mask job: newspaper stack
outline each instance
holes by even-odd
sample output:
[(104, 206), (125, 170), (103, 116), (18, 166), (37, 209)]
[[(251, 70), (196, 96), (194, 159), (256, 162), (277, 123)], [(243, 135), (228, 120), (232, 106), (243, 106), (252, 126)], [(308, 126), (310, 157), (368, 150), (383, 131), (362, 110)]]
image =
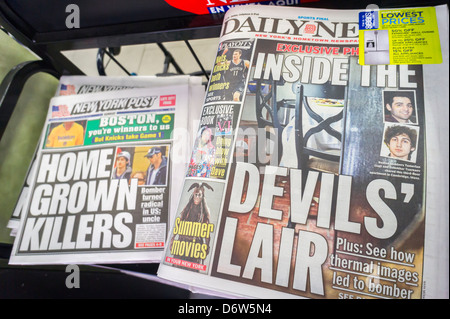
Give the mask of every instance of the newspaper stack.
[(231, 8), (225, 16), (217, 55), (206, 93), (199, 126), (178, 208), (157, 276), (201, 289), (242, 297), (263, 298), (381, 298), (385, 299), (448, 298), (448, 59), (448, 6), (386, 10), (333, 10), (260, 6), (246, 6)]
[(74, 264), (160, 262), (170, 223), (176, 210), (191, 148), (193, 123), (198, 123), (201, 102), (204, 97), (204, 88), (199, 77), (184, 76), (164, 77), (106, 77), (62, 76), (56, 96), (51, 101), (46, 121), (36, 153), (20, 198), (8, 226), (16, 237), (10, 260), (10, 264)]

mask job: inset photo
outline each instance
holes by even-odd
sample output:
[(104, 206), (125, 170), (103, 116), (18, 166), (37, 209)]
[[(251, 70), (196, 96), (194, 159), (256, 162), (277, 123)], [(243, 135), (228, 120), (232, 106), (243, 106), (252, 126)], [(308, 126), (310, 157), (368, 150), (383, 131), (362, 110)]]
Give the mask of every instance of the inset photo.
[(384, 65), (390, 63), (389, 50), (389, 30), (365, 30), (364, 33), (364, 63), (368, 65)]
[(81, 121), (70, 121), (54, 123), (50, 124), (48, 130), (48, 134), (45, 146), (45, 148), (60, 148), (78, 146), (83, 145), (84, 141), (85, 130), (86, 124), (86, 120)]
[(404, 90), (388, 91), (383, 91), (384, 117), (385, 122), (397, 123), (406, 124), (418, 124), (417, 119), (416, 102), (415, 91), (411, 90)]
[(168, 161), (169, 145), (150, 145), (148, 146), (135, 146), (119, 147), (116, 149), (116, 153), (113, 172), (111, 179), (126, 179), (130, 183), (131, 179), (138, 179), (138, 186), (167, 185)]
[(419, 133), (419, 127), (415, 126), (411, 126), (398, 124), (391, 124), (385, 123), (384, 136), (380, 155), (382, 156), (415, 163), (417, 156), (417, 145)]
[(158, 185), (167, 185), (168, 164), (169, 146), (155, 145), (147, 148), (147, 152), (144, 156), (148, 162), (148, 166), (146, 170), (145, 181), (145, 185), (149, 186)]

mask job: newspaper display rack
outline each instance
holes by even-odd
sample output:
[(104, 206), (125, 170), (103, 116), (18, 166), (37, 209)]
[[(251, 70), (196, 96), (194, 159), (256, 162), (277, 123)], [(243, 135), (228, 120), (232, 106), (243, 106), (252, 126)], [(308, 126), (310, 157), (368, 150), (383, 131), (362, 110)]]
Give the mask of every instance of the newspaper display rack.
[[(448, 42), (438, 39), (448, 39), (448, 8), (444, 6), (379, 11), (384, 20), (377, 21), (373, 11), (244, 6), (230, 9), (225, 16), (216, 58), (207, 89), (198, 130), (178, 207), (157, 276), (201, 289), (243, 297), (274, 298), (306, 297), (311, 298), (440, 298), (448, 294), (448, 173), (448, 136), (440, 131), (448, 131), (448, 73)], [(427, 52), (413, 53), (414, 45), (432, 46), (431, 61)], [(388, 32), (379, 26), (385, 22), (391, 25)], [(411, 29), (416, 43), (411, 47)], [(418, 26), (431, 26), (427, 32)], [(390, 41), (382, 40), (387, 33)], [(361, 39), (361, 29), (367, 30)]]
[(16, 237), (9, 264), (78, 264), (147, 262), (160, 262), (172, 213), (176, 207), (190, 151), (190, 128), (197, 104), (201, 105), (204, 94), (201, 78), (186, 76), (167, 78), (145, 77), (99, 77), (65, 76), (60, 79), (57, 95), (51, 99), (47, 118), (38, 149), (27, 179), (29, 183), (25, 188), (9, 225)]

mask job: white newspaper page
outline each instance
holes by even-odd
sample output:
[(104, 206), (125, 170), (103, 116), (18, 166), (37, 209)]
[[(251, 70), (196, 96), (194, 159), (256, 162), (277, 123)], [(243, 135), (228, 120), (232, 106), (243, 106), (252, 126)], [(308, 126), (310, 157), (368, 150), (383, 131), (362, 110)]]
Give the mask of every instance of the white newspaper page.
[(62, 76), (60, 79), (58, 88), (55, 95), (57, 96), (74, 95), (116, 91), (126, 89), (149, 87), (157, 87), (181, 84), (186, 84), (192, 81), (201, 81), (201, 77), (192, 77), (188, 75), (178, 75), (167, 77), (147, 76)]
[(10, 264), (101, 263), (150, 262), (159, 261), (164, 247), (169, 226), (171, 210), (176, 208), (180, 187), (187, 162), (188, 152), (187, 143), (178, 137), (187, 135), (189, 85), (174, 85), (169, 87), (135, 89), (118, 91), (56, 97), (51, 100), (46, 124), (42, 133), (43, 137), (37, 154), (26, 203), (10, 260)]
[[(195, 142), (177, 212), (158, 274), (163, 278), (222, 293), (255, 298), (314, 298), (391, 299), (448, 298), (448, 119), (442, 115), (448, 114), (448, 6), (380, 10), (380, 14), (362, 10), (333, 10), (263, 6), (245, 6), (229, 10), (225, 16), (216, 58), (208, 86)], [(405, 56), (412, 62), (405, 65)]]
[[(201, 77), (196, 77), (185, 75), (164, 77), (148, 76), (117, 76), (113, 77), (97, 76), (61, 76), (55, 96), (62, 96), (86, 94), (90, 94), (104, 92), (110, 92), (135, 88), (149, 88), (168, 87), (172, 85), (184, 85), (189, 86), (189, 92), (188, 107), (189, 109), (188, 130), (193, 132), (193, 127), (197, 128), (197, 123), (201, 109), (204, 92), (204, 88), (201, 81)], [(15, 236), (20, 223), (21, 212), (26, 208), (26, 199), (31, 181), (30, 177), (32, 174), (31, 170), (34, 169), (34, 158), (28, 172), (20, 195), (17, 203), (7, 227), (11, 229), (11, 236)]]

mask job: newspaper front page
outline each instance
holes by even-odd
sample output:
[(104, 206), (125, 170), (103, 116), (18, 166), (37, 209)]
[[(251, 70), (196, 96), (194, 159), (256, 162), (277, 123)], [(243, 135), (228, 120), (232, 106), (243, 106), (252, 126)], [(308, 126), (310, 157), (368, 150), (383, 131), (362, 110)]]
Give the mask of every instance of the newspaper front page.
[[(191, 92), (187, 80), (178, 84), (133, 89), (125, 88), (94, 93), (61, 95), (51, 99), (48, 115), (35, 161), (29, 177), (31, 182), (9, 264), (101, 263), (160, 262), (169, 227), (171, 211), (176, 208), (189, 152), (188, 107)], [(61, 88), (66, 89), (76, 84), (62, 84)], [(77, 79), (85, 82), (89, 84), (89, 79)]]
[[(448, 298), (448, 156), (448, 122), (439, 116), (448, 113), (448, 6), (386, 13), (392, 24), (402, 21), (423, 23), (422, 11), (432, 12), (439, 26), (425, 36), (416, 33), (415, 37), (424, 42), (440, 37), (434, 44), (442, 59), (430, 64), (419, 62), (409, 64), (385, 62), (390, 50), (383, 47), (382, 32), (366, 34), (362, 53), (359, 34), (362, 10), (334, 10), (248, 6), (229, 10), (225, 16), (216, 58), (207, 90), (199, 126), (177, 212), (158, 274), (163, 278), (188, 284), (194, 287), (242, 297), (275, 298), (378, 298), (383, 299)], [(395, 25), (389, 34), (393, 37), (404, 30)], [(360, 65), (359, 57), (367, 52), (366, 65)], [(400, 49), (408, 53), (406, 43)], [(372, 58), (381, 62), (369, 63)]]
[[(62, 76), (59, 81), (55, 96), (63, 96), (89, 94), (104, 92), (110, 92), (122, 90), (128, 90), (136, 88), (143, 88), (147, 87), (155, 88), (174, 85), (185, 85), (189, 87), (189, 102), (188, 107), (190, 111), (187, 130), (191, 131), (193, 126), (198, 120), (198, 115), (200, 112), (201, 103), (204, 93), (204, 88), (201, 82), (201, 78), (183, 75), (164, 77), (148, 76), (107, 76)], [(30, 185), (32, 181), (31, 178), (35, 165), (36, 153), (33, 158), (26, 176), (22, 190), (11, 217), (8, 223), (7, 227), (11, 229), (11, 236), (15, 237), (20, 224), (21, 212), (26, 209), (26, 201)]]

